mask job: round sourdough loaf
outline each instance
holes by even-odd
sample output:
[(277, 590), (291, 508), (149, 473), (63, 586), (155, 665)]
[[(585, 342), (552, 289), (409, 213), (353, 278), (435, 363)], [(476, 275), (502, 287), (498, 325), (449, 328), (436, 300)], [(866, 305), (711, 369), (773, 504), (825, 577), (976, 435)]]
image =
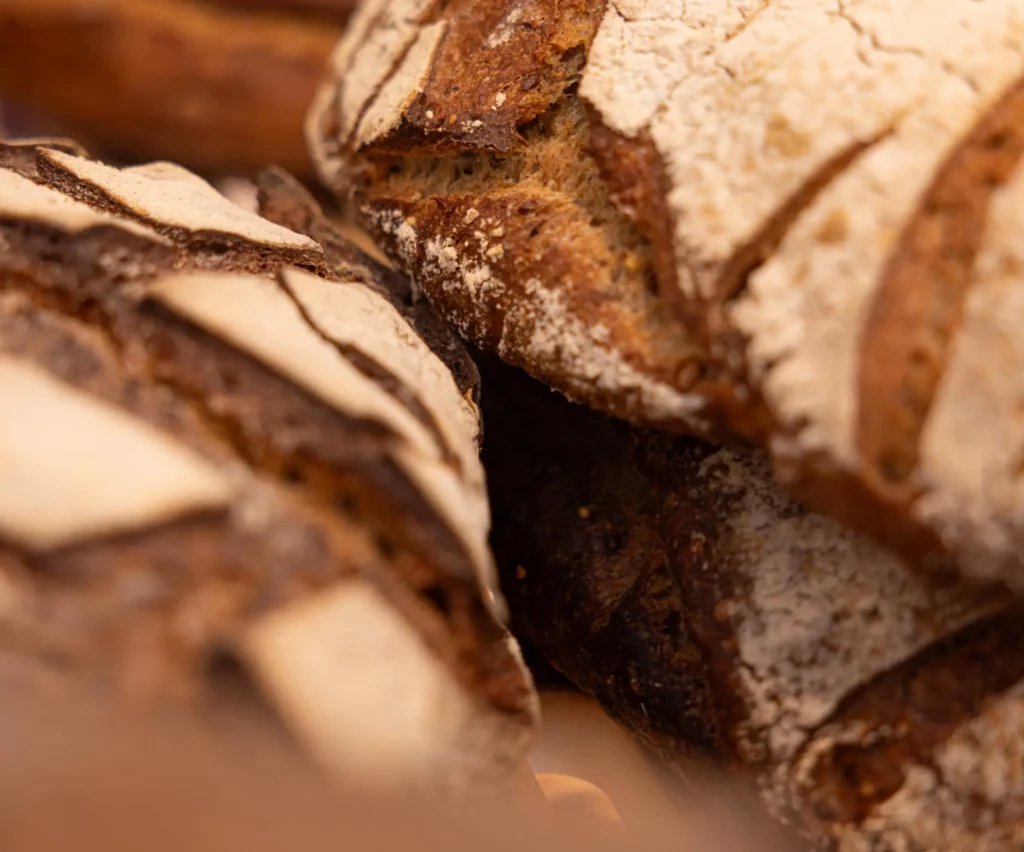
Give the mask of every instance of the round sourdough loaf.
[(483, 362), (486, 451), (495, 520), (494, 545), (517, 630), (616, 719), (686, 777), (714, 783), (717, 768), (728, 767), (731, 784), (753, 783), (770, 815), (803, 833), (812, 848), (838, 852), (992, 852), (1021, 849), (1024, 832), (1024, 609), (1005, 595), (971, 588), (960, 579), (907, 571), (891, 554), (791, 500), (774, 484), (763, 456), (747, 451), (716, 449), (693, 439), (628, 428), (597, 413), (567, 402), (515, 370)]
[(487, 542), (489, 511), (478, 450), (477, 376), (466, 355), (425, 307), (410, 308), (408, 284), (336, 236), (308, 195), (283, 172), (263, 176), (263, 211), (304, 231), (295, 231), (235, 206), (197, 176), (165, 162), (120, 171), (71, 152), (73, 145), (0, 144), (0, 551), (0, 687), (57, 687), (68, 678), (106, 685), (131, 699), (205, 702), (219, 690), (218, 660), (234, 660), (296, 738), (326, 765), (361, 780), (445, 787), (508, 775), (523, 757), (536, 715), (535, 697), (516, 645), (501, 625), (502, 606)]
[(308, 122), (308, 135), (323, 177), (337, 192), (351, 194), (376, 237), (467, 337), (578, 400), (633, 421), (700, 434), (731, 434), (769, 448), (776, 476), (819, 508), (852, 526), (871, 531), (918, 561), (944, 563), (950, 554), (977, 577), (1005, 579), (1024, 590), (1020, 417), (1024, 343), (1018, 324), (1022, 259), (1016, 236), (1024, 189), (1024, 7), (1016, 0), (792, 0), (730, 0), (718, 3), (620, 0), (370, 0), (353, 20)]

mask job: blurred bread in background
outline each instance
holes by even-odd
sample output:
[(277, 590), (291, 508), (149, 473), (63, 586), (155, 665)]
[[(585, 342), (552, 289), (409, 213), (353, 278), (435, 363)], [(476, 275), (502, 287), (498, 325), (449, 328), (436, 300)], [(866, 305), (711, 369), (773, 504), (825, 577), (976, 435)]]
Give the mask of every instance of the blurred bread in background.
[(166, 158), (206, 174), (250, 174), (272, 162), (304, 177), (313, 175), (302, 133), (304, 117), (353, 0), (0, 0), (0, 99), (44, 126), (30, 128), (30, 134), (58, 132), (74, 135), (98, 154), (134, 162)]

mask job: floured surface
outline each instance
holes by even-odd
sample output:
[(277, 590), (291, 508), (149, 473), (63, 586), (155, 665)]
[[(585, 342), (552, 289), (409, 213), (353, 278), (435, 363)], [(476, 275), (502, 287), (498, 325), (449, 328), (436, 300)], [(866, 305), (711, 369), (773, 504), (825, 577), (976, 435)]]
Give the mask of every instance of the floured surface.
[(414, 41), (390, 78), (380, 89), (360, 121), (356, 134), (355, 142), (360, 145), (368, 145), (396, 128), (401, 122), (405, 112), (425, 86), (437, 48), (445, 32), (445, 25), (441, 22), (425, 26), (418, 30)]
[(152, 526), (194, 513), (226, 508), (233, 492), (228, 477), (173, 439), (111, 405), (99, 401), (57, 381), (28, 362), (0, 357), (0, 523), (0, 535), (35, 551), (57, 548), (76, 542)]
[[(580, 91), (610, 127), (628, 136), (649, 128), (668, 169), (682, 283), (690, 295), (705, 294), (720, 270), (812, 176), (852, 146), (869, 142), (898, 126), (909, 112), (953, 94), (943, 129), (947, 138), (967, 128), (990, 96), (1014, 77), (1021, 63), (1012, 38), (1021, 13), (1011, 0), (919, 0), (898, 5), (872, 0), (835, 4), (814, 0), (741, 0), (719, 4), (658, 4), (627, 20), (620, 4), (611, 4), (593, 49)], [(947, 143), (938, 136), (927, 145), (918, 140), (919, 172), (932, 172)], [(648, 104), (623, 87), (630, 81), (661, 80), (657, 102)], [(913, 201), (917, 183), (909, 175), (899, 204), (904, 208)]]
[(307, 250), (320, 253), (320, 247), (309, 238), (280, 227), (232, 203), (201, 178), (176, 165), (160, 162), (123, 169), (118, 169), (56, 151), (45, 151), (43, 155), (51, 162), (84, 184), (98, 189), (127, 211), (158, 227), (190, 231), (218, 233), (276, 247)]
[[(966, 302), (964, 321), (951, 352), (950, 365), (939, 390), (922, 438), (921, 472), (927, 492), (916, 507), (922, 518), (937, 527), (954, 549), (968, 554), (973, 570), (983, 574), (994, 573), (985, 554), (1012, 556), (1023, 531), (1024, 497), (1020, 476), (1024, 439), (1019, 414), (1024, 403), (1024, 343), (1019, 324), (1024, 314), (1024, 290), (1021, 286), (1024, 256), (1020, 235), (1024, 232), (1024, 168), (1018, 167), (1015, 177), (993, 200), (983, 247), (975, 266), (973, 286)], [(981, 534), (982, 547), (974, 546), (970, 537)]]
[(354, 347), (396, 376), (428, 411), (446, 443), (461, 463), (458, 471), (441, 460), (440, 448), (433, 454), (397, 449), (392, 455), (447, 524), (462, 540), (488, 590), (498, 591), (487, 543), (490, 518), (482, 467), (477, 450), (479, 423), (476, 407), (460, 394), (450, 372), (387, 300), (361, 284), (328, 282), (297, 270), (284, 271), (282, 280), (301, 306), (306, 317), (327, 339)]
[(452, 450), (458, 455), (469, 481), (479, 483), (482, 477), (477, 450), (479, 434), (479, 416), (476, 406), (460, 393), (449, 370), (414, 331), (394, 307), (378, 294), (359, 282), (332, 283), (294, 269), (282, 272), (282, 280), (303, 308), (304, 313), (323, 335), (338, 343), (352, 346), (384, 367), (410, 390), (431, 414)]
[(346, 139), (356, 132), (359, 120), (379, 88), (383, 86), (402, 56), (416, 38), (417, 24), (435, 4), (436, 0), (370, 0), (362, 4), (347, 26), (346, 32), (330, 61), (336, 75), (346, 81), (340, 92), (339, 105), (344, 124), (341, 129)]
[(12, 171), (0, 168), (0, 217), (22, 220), (54, 227), (66, 233), (76, 233), (98, 227), (115, 227), (132, 234), (164, 244), (169, 244), (167, 240), (145, 226), (92, 208), (51, 189), (37, 184)]
[[(1024, 531), (1015, 529), (1016, 496), (993, 493), (956, 532), (936, 505), (913, 505), (936, 472), (918, 469), (921, 433), (959, 327), (969, 272), (989, 197), (1024, 146), (1024, 8), (1015, 0), (735, 0), (488, 3), (478, 0), (433, 8), (397, 0), (366, 6), (325, 97), (334, 113), (311, 131), (321, 169), (334, 189), (358, 202), (375, 236), (465, 337), (583, 403), (637, 423), (716, 437), (730, 433), (771, 450), (775, 475), (820, 509), (875, 535), (917, 563), (959, 563), (983, 577), (1018, 572)], [(375, 57), (385, 69), (371, 85), (351, 84), (345, 72)], [(368, 145), (355, 138), (368, 109), (387, 119)], [(524, 31), (541, 34), (542, 44), (509, 56)], [(473, 22), (479, 28), (479, 49), (464, 36)], [(520, 93), (537, 90), (538, 102), (519, 102)], [(437, 47), (434, 27), (449, 27)]]
[[(5, 362), (0, 365), (0, 536), (19, 575), (43, 566), (54, 595), (24, 608), (25, 644), (49, 666), (123, 679), (131, 695), (221, 698), (222, 671), (207, 668), (210, 657), (233, 645), (250, 623), (285, 602), (309, 601), (256, 626), (254, 643), (279, 709), (327, 763), (382, 779), (436, 786), (507, 773), (525, 750), (535, 715), (529, 677), (503, 632), (480, 604), (493, 598), (473, 588), (472, 566), (489, 581), (488, 507), (476, 447), (479, 429), (474, 403), (462, 398), (452, 377), (374, 285), (404, 297), (408, 283), (382, 277), (349, 246), (335, 246), (365, 283), (331, 283), (295, 271), (265, 278), (233, 274), (148, 275), (152, 265), (140, 269), (141, 241), (118, 240), (111, 251), (92, 252), (95, 244), (28, 227), (15, 217), (9, 267), (40, 283), (40, 291), (14, 277), (0, 313), (4, 347), (135, 413), (143, 431), (166, 430), (143, 440), (115, 417), (112, 425), (69, 404), (40, 403), (21, 385), (9, 389)], [(356, 596), (339, 606), (316, 598), (317, 591), (359, 572), (379, 580), (387, 595)], [(185, 269), (211, 241), (165, 228)], [(103, 209), (121, 210), (52, 168), (44, 178)], [(51, 261), (83, 246), (84, 263), (69, 270)], [(86, 207), (89, 222), (116, 218)], [(280, 257), (255, 246), (268, 267)], [(219, 463), (212, 469), (187, 448)], [(331, 646), (340, 625), (341, 650)], [(36, 567), (34, 551), (47, 551)]]
[(736, 632), (738, 661), (748, 718), (739, 735), (748, 759), (780, 761), (791, 757), (814, 729), (823, 724), (852, 690), (950, 633), (1002, 605), (990, 595), (972, 593), (959, 586), (938, 587), (865, 538), (846, 531), (833, 522), (800, 507), (778, 489), (763, 458), (722, 449), (704, 462), (698, 481), (712, 493), (727, 496), (729, 511), (718, 552), (727, 555), (713, 570), (733, 579), (739, 590), (725, 611)]
[[(420, 636), (376, 589), (362, 581), (352, 581), (264, 618), (250, 629), (244, 641), (245, 655), (282, 715), (319, 760), (340, 774), (382, 784), (434, 783), (454, 775), (463, 763), (487, 764), (487, 757), (466, 752), (466, 736), (475, 727), (486, 723), (485, 713), (426, 646)], [(501, 741), (500, 723), (492, 719), (492, 734)]]
[[(784, 459), (823, 450), (847, 469), (855, 469), (854, 426), (860, 338), (895, 242), (940, 165), (1024, 66), (1024, 10), (1011, 0), (923, 0), (895, 5), (877, 0), (826, 3), (819, 0), (759, 1), (718, 4), (647, 4), (640, 10), (613, 2), (594, 46), (580, 91), (609, 127), (629, 137), (648, 130), (667, 169), (679, 283), (684, 300), (719, 300), (757, 257), (755, 248), (768, 240), (768, 261), (754, 273), (731, 317), (750, 340), (750, 359), (771, 408), (784, 427), (800, 431), (796, 444), (778, 442), (774, 448)], [(797, 215), (776, 253), (769, 251), (773, 222)], [(832, 170), (839, 173), (792, 212), (786, 207)]]
[(675, 0), (612, 0), (591, 49), (579, 94), (595, 106), (604, 124), (624, 136), (632, 137), (651, 124), (681, 81), (695, 71), (702, 61), (766, 5), (765, 0), (723, 0), (719, 2)]
[[(524, 337), (524, 355), (565, 375), (571, 396), (588, 400), (593, 393), (624, 398), (643, 416), (654, 422), (689, 421), (698, 432), (703, 427), (700, 415), (704, 403), (695, 395), (686, 393), (635, 368), (608, 342), (609, 330), (599, 322), (588, 325), (568, 307), (566, 294), (545, 288), (538, 279), (529, 279), (512, 288), (498, 276), (486, 259), (489, 250), (495, 260), (503, 256), (501, 222), (470, 219), (470, 224), (478, 228), (485, 258), (468, 257), (452, 240), (420, 235), (413, 221), (394, 210), (374, 211), (377, 227), (393, 239), (397, 252), (407, 265), (414, 265), (421, 243), (423, 250), (422, 270), (424, 277), (437, 280), (443, 290), (464, 292), (464, 301), (476, 311), (475, 317), (447, 314), (461, 333), (471, 339), (488, 324), (491, 312), (497, 312), (504, 303), (516, 301), (514, 310), (506, 307), (497, 350), (503, 357), (509, 356), (515, 338)], [(497, 235), (489, 242), (483, 228)]]
[[(993, 699), (979, 716), (962, 725), (937, 749), (931, 765), (908, 764), (902, 786), (892, 797), (877, 806), (861, 826), (839, 825), (835, 831), (837, 852), (1011, 852), (1020, 848), (1024, 839), (1024, 772), (1024, 687), (1020, 686), (1003, 696)], [(824, 742), (845, 737), (842, 731), (826, 730), (822, 737)]]
[(373, 420), (386, 426), (428, 456), (437, 455), (437, 447), (423, 426), (405, 409), (375, 383), (361, 374), (307, 323), (280, 284), (272, 279), (228, 274), (195, 274), (165, 277), (149, 287), (149, 295), (175, 312), (258, 359), (348, 416)]
[[(407, 325), (391, 326), (386, 312), (392, 308), (379, 295), (377, 307), (364, 301), (360, 307), (384, 317), (384, 326), (356, 329), (363, 314), (345, 315), (346, 295), (343, 289), (363, 286), (326, 282), (296, 271), (288, 274), (288, 282), (316, 326), (309, 324), (281, 282), (252, 276), (205, 274), (171, 276), (158, 281), (149, 288), (149, 295), (184, 318), (227, 341), (293, 381), (344, 415), (370, 420), (387, 428), (397, 440), (388, 452), (452, 532), (461, 540), (486, 593), (497, 591), (487, 539), (490, 521), (480, 464), (473, 443), (462, 449), (468, 467), (463, 476), (446, 462), (433, 434), (386, 390), (355, 368), (329, 341), (333, 336), (358, 347), (367, 332), (413, 334)], [(381, 337), (367, 354), (386, 352), (391, 346)], [(389, 358), (399, 370), (408, 367), (393, 351), (382, 359)], [(457, 432), (460, 426), (448, 426), (463, 442), (470, 437)], [(421, 382), (412, 389), (416, 392), (431, 390)], [(467, 425), (464, 415), (460, 418), (462, 429)]]
[[(999, 49), (1002, 35), (981, 40), (997, 70), (978, 75), (978, 91), (962, 79), (930, 64), (919, 69), (922, 101), (895, 125), (892, 134), (862, 155), (855, 165), (842, 173), (792, 227), (776, 254), (751, 277), (748, 297), (742, 300), (735, 314), (739, 328), (752, 336), (750, 355), (755, 371), (764, 372), (762, 388), (783, 425), (792, 428), (806, 419), (795, 446), (777, 446), (782, 457), (826, 450), (840, 465), (853, 470), (857, 462), (854, 441), (859, 345), (873, 297), (877, 294), (889, 254), (936, 170), (1010, 80), (1020, 72), (1020, 56), (1010, 48)], [(958, 47), (969, 59), (976, 59), (960, 40), (950, 38), (951, 63)], [(998, 3), (972, 4), (972, 17), (981, 18)], [(1002, 31), (1009, 16), (992, 14), (990, 25)], [(850, 102), (846, 97), (836, 97), (835, 102)]]
[(637, 408), (652, 421), (679, 422), (690, 423), (695, 431), (700, 432), (705, 428), (700, 415), (705, 405), (697, 395), (683, 392), (667, 383), (659, 381), (637, 370), (609, 345), (603, 345), (601, 325), (587, 325), (567, 309), (565, 297), (559, 291), (547, 289), (532, 278), (523, 285), (530, 298), (530, 308), (516, 319), (531, 322), (532, 328), (528, 350), (537, 358), (548, 359), (554, 357), (564, 360), (582, 387), (596, 386), (605, 392), (635, 399)]

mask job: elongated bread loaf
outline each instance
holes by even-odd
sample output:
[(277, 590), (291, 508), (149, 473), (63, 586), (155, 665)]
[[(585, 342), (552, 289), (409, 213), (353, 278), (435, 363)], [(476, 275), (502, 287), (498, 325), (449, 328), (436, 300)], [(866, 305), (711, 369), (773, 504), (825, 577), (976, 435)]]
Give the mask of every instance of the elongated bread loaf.
[(302, 123), (332, 47), (354, 0), (0, 0), (0, 99), (33, 110), (37, 120), (84, 139), (94, 150), (135, 162), (166, 158), (206, 173), (247, 174), (272, 162), (308, 178), (313, 170), (302, 138)]
[(1019, 409), (1024, 346), (1013, 320), (1020, 277), (1016, 221), (1024, 188), (1024, 89), (1024, 10), (1016, 0), (844, 0), (732, 0), (722, 3), (544, 0), (444, 4), (422, 0), (368, 2), (333, 55), (333, 74), (310, 117), (309, 136), (326, 182), (356, 197), (368, 225), (466, 336), (580, 401), (635, 421), (701, 434), (730, 433), (769, 448), (777, 476), (816, 507), (857, 528), (871, 531), (919, 562), (946, 564), (950, 554), (973, 574), (1023, 587)]
[[(16, 684), (58, 682), (68, 675), (100, 680), (137, 699), (200, 699), (215, 689), (215, 662), (225, 655), (240, 661), (293, 733), (330, 767), (387, 783), (456, 785), (509, 772), (522, 757), (536, 712), (530, 680), (505, 629), (487, 541), (489, 514), (478, 450), (479, 427), (473, 376), (461, 362), (465, 389), (402, 314), (402, 289), (338, 237), (325, 248), (312, 238), (236, 207), (193, 174), (164, 162), (123, 171), (54, 148), (0, 145), (0, 525), (0, 673)], [(325, 230), (320, 212), (286, 175), (268, 174), (265, 203)]]

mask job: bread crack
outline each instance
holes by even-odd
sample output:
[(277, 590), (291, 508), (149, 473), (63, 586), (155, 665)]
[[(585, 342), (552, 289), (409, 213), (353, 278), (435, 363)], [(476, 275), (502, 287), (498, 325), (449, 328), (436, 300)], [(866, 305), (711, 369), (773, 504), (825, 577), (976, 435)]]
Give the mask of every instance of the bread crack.
[[(276, 284), (292, 303), (300, 316), (311, 331), (337, 351), (339, 355), (371, 381), (381, 386), (386, 392), (397, 400), (427, 429), (442, 452), (445, 463), (451, 466), (461, 475), (461, 463), (433, 415), (423, 404), (413, 390), (409, 388), (387, 368), (355, 346), (340, 343), (327, 335), (311, 317), (308, 311), (285, 281), (277, 280)], [(339, 283), (337, 286), (361, 286), (355, 284)]]

